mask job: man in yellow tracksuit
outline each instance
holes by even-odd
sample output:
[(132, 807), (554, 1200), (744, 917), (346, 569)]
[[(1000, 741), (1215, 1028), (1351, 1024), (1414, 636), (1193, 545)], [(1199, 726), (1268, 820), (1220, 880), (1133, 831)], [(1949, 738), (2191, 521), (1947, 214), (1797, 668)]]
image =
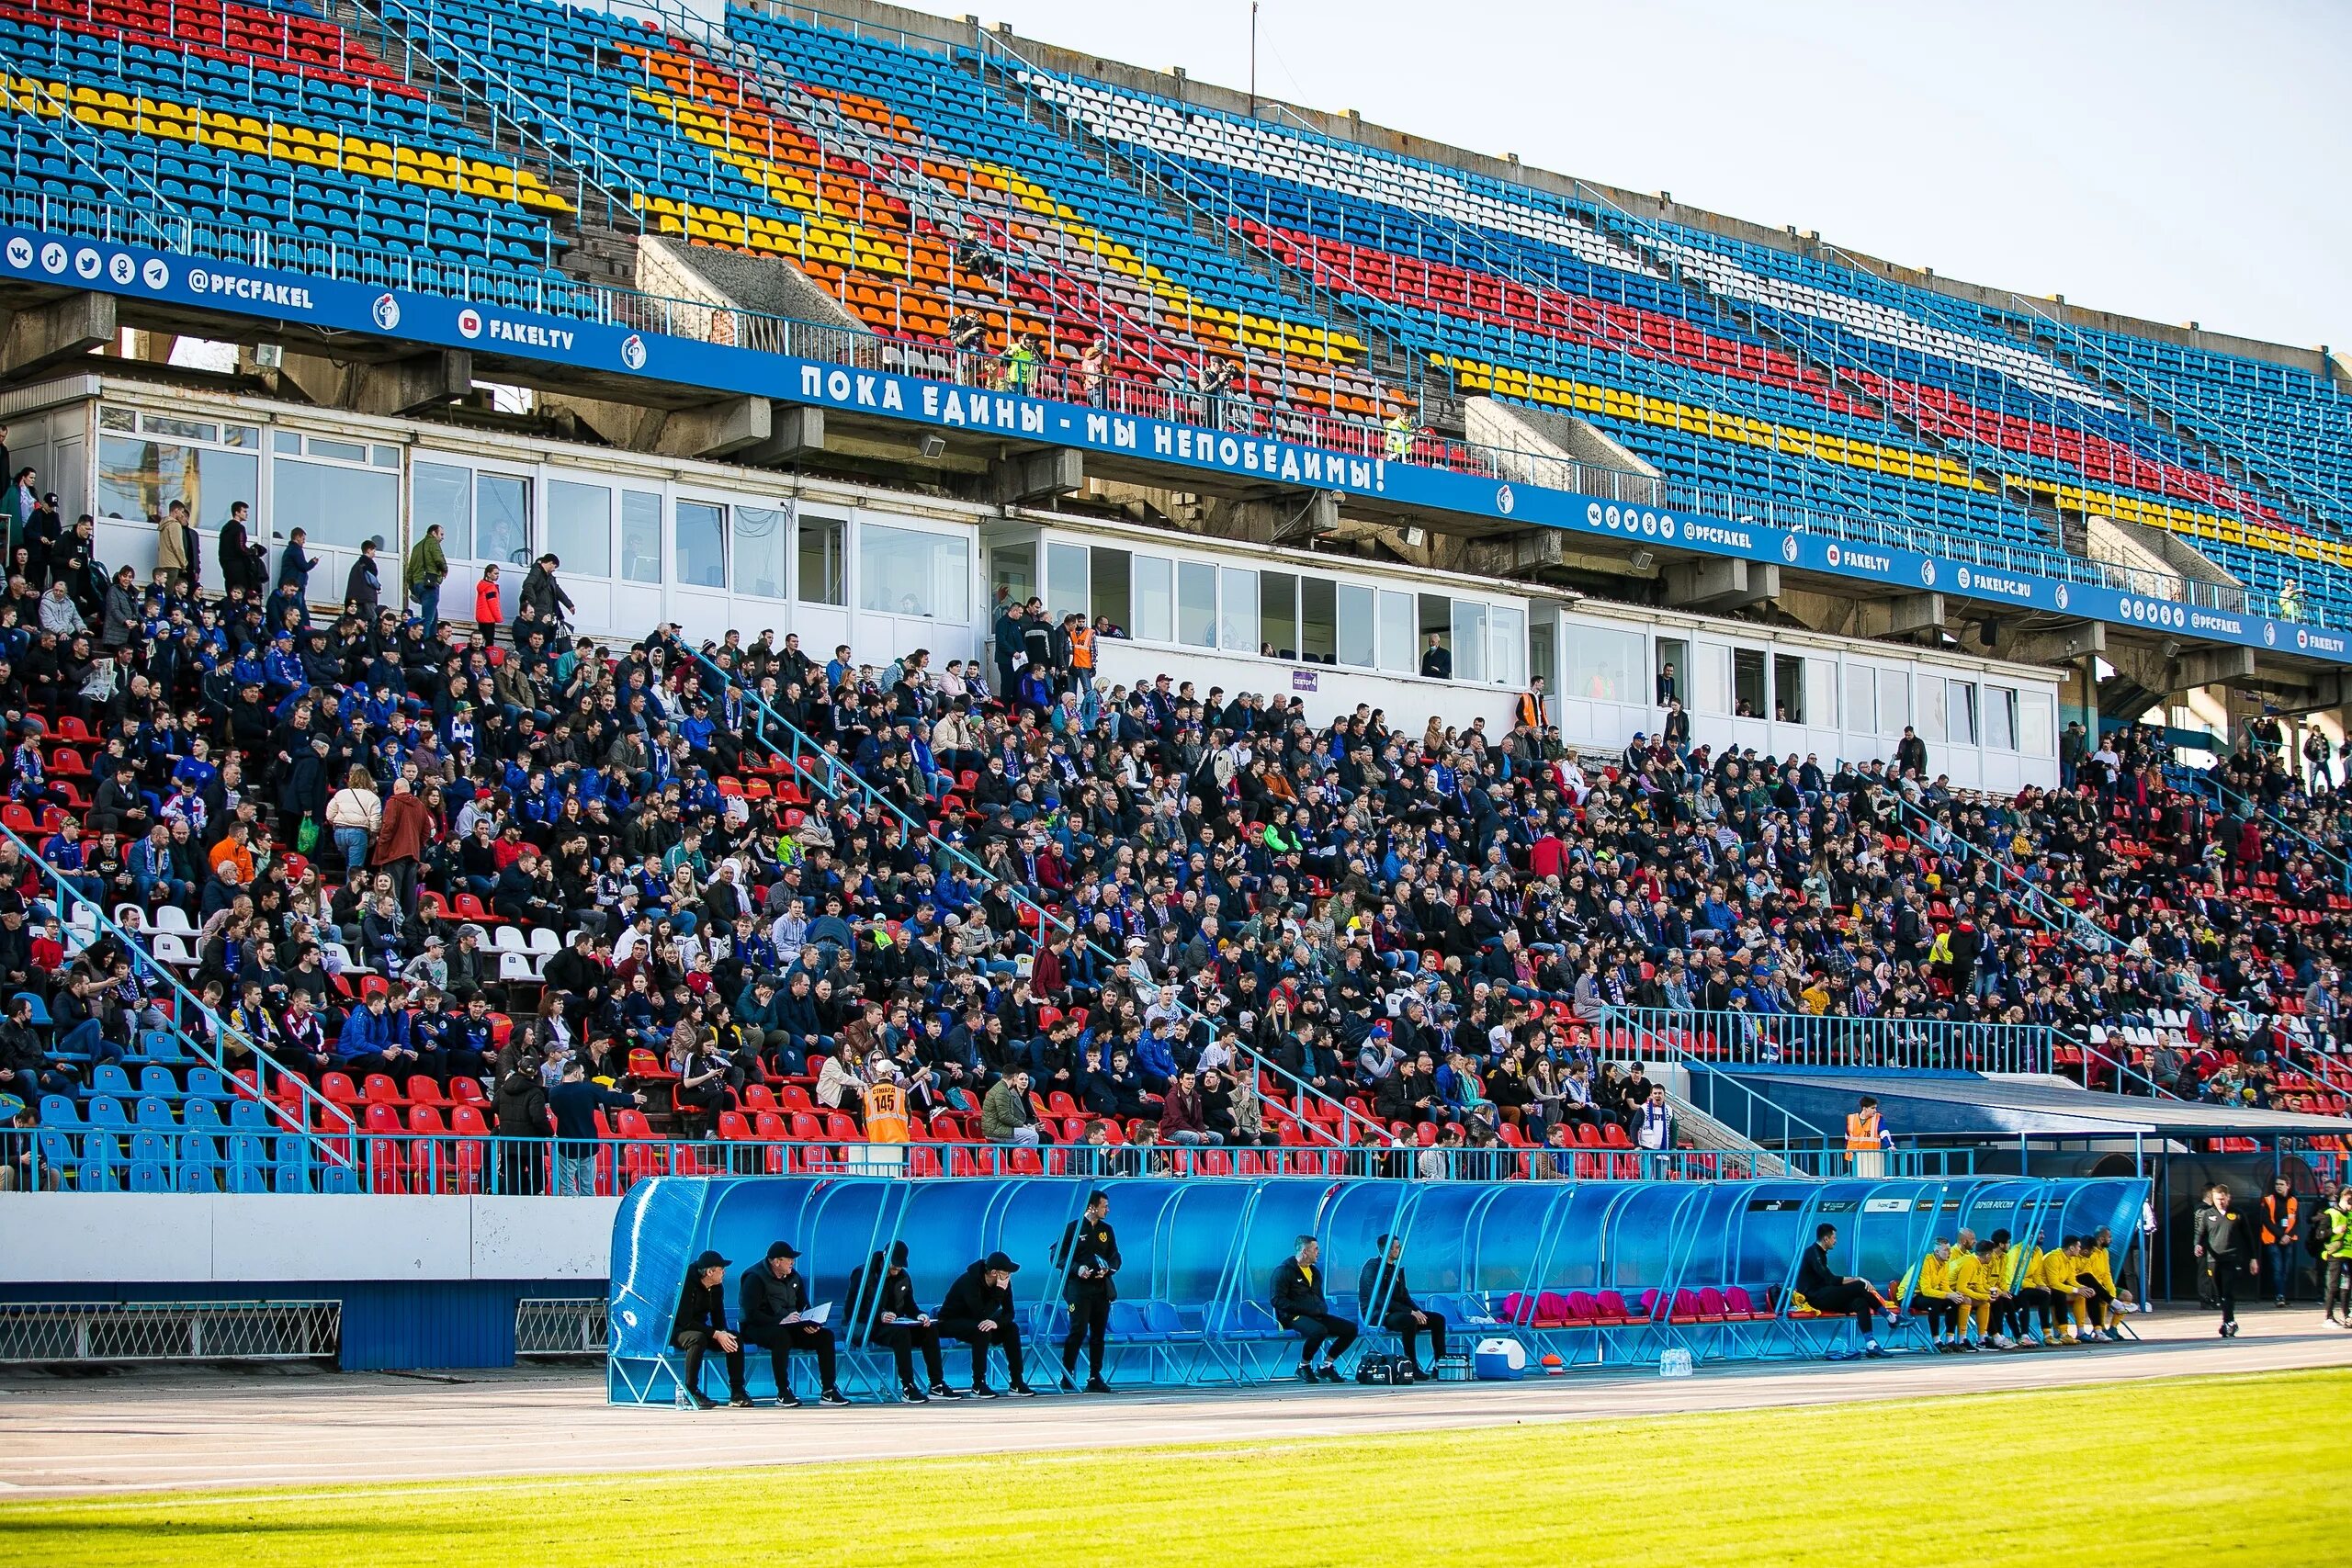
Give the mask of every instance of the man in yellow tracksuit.
[(1950, 1277), (1951, 1288), (1963, 1298), (1960, 1310), (1962, 1328), (1961, 1349), (1972, 1353), (1980, 1351), (1992, 1332), (1993, 1292), (1989, 1256), (1993, 1248), (1989, 1242), (1979, 1242), (1970, 1250), (1954, 1249)]
[(2078, 1279), (2088, 1293), (2085, 1306), (2091, 1325), (2087, 1337), (2116, 1339), (2121, 1337), (2112, 1320), (2119, 1294), (2114, 1277), (2111, 1256), (2112, 1233), (2109, 1227), (2101, 1227), (2087, 1238)]
[(2083, 1238), (2077, 1235), (2064, 1236), (2060, 1247), (2041, 1252), (2033, 1263), (2034, 1282), (2043, 1293), (2039, 1303), (2043, 1344), (2080, 1344), (2079, 1333), (2086, 1322), (2087, 1291), (2079, 1283)]
[(1911, 1313), (1928, 1318), (1937, 1350), (1948, 1353), (1961, 1348), (1962, 1320), (1969, 1309), (1968, 1298), (1952, 1282), (1957, 1264), (1950, 1240), (1938, 1237), (1929, 1255), (1921, 1260), (1907, 1305)]
[(1984, 1268), (1990, 1303), (1991, 1343), (1998, 1349), (2007, 1350), (2019, 1348), (2026, 1331), (2026, 1320), (2015, 1282), (2018, 1256), (2011, 1249), (2009, 1231), (1997, 1228), (1978, 1248), (1978, 1257)]

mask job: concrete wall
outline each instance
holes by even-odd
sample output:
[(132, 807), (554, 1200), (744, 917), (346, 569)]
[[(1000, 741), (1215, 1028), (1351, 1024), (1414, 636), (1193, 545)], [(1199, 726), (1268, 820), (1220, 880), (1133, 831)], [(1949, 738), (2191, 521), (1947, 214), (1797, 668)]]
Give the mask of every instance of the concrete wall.
[(0, 1284), (21, 1298), (23, 1286), (74, 1287), (76, 1293), (130, 1280), (217, 1286), (225, 1297), (249, 1282), (298, 1283), (579, 1280), (581, 1295), (602, 1294), (617, 1199), (476, 1196), (18, 1193), (0, 1201)]
[[(637, 287), (643, 291), (666, 298), (741, 309), (864, 333), (868, 329), (831, 294), (817, 285), (790, 262), (779, 257), (751, 255), (648, 235), (639, 243)], [(685, 335), (709, 339), (710, 322), (684, 322), (680, 329)]]

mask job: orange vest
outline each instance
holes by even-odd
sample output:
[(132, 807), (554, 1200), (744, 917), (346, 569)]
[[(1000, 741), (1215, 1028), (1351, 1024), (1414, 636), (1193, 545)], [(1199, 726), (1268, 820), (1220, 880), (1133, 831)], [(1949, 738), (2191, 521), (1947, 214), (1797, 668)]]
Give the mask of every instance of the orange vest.
[(2296, 1228), (2299, 1213), (2299, 1199), (2290, 1193), (2284, 1200), (2283, 1213), (2279, 1208), (2280, 1199), (2273, 1192), (2264, 1197), (2264, 1223), (2262, 1228), (2262, 1240), (2265, 1245), (2273, 1245), (2291, 1236)]
[(866, 1138), (871, 1143), (905, 1144), (910, 1140), (905, 1091), (895, 1084), (887, 1082), (869, 1086), (865, 1094)]
[(1531, 728), (1540, 728), (1543, 724), (1542, 704), (1539, 698), (1531, 691), (1521, 694), (1518, 700), (1518, 715), (1519, 722)]
[(1094, 665), (1094, 634), (1090, 627), (1082, 626), (1072, 631), (1070, 637), (1070, 664), (1073, 670), (1091, 670)]
[(1848, 1133), (1846, 1147), (1849, 1152), (1878, 1151), (1881, 1147), (1881, 1116), (1876, 1112), (1857, 1112), (1848, 1115)]

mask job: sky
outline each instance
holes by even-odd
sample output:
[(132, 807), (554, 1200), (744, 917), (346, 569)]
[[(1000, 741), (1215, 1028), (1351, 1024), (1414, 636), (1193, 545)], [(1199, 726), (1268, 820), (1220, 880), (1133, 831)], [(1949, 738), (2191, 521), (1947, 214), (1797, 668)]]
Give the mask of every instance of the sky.
[[(1792, 223), (1842, 247), (1954, 277), (2102, 310), (2352, 355), (2352, 3), (2343, 0), (1965, 1), (1950, 6), (1826, 0), (1261, 0), (1257, 81), (1261, 93), (1330, 112), (1353, 108), (1375, 123), (1587, 180), (1651, 193), (1777, 229)], [(982, 19), (1038, 39), (1240, 89), (1250, 79), (1250, 0), (1193, 0), (1184, 7), (1086, 0), (992, 0)]]

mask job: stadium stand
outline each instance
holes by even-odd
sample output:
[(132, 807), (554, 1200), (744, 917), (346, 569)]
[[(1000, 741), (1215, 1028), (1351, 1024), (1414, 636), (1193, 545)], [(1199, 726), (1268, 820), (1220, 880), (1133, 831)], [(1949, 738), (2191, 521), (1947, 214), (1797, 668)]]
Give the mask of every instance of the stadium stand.
[[(2256, 728), (2208, 779), (2170, 773), (2161, 730), (2075, 741), (2062, 786), (1985, 798), (1953, 789), (1926, 750), (1819, 761), (1642, 737), (1621, 756), (1580, 761), (1544, 716), (1497, 732), (1358, 713), (1313, 726), (1299, 697), (1098, 682), (1080, 653), (1126, 630), (1008, 602), (988, 627), (1002, 664), (936, 669), (910, 645), (820, 663), (768, 637), (576, 639), (552, 574), (534, 570), (505, 637), (333, 611), (292, 545), (258, 587), (219, 598), (109, 572), (39, 501), (12, 510), (28, 570), (0, 609), (0, 705), (16, 717), (0, 818), (0, 982), (23, 1003), (1, 1027), (17, 1180), (99, 1190), (618, 1191), (649, 1174), (864, 1168), (878, 1142), (914, 1172), (1349, 1172), (1532, 1179), (1779, 1175), (1845, 1159), (1843, 1145), (1732, 1084), (1657, 1118), (1629, 1062), (2051, 1072), (2130, 1095), (2339, 1115), (2352, 1082), (2338, 963), (2352, 921), (2337, 793), (2300, 784)], [(1828, 261), (1125, 89), (1037, 73), (1013, 58), (774, 14), (406, 0), (345, 6), (0, 0), (18, 201), (139, 205), (294, 246), (432, 251), (514, 279), (582, 280), (586, 191), (627, 231), (793, 263), (915, 370), (1099, 399), (1121, 384), (1210, 396), (1217, 421), (1291, 434), (1336, 419), (1441, 461), (1464, 392), (1571, 412), (1676, 482), (2060, 558), (2086, 513), (2188, 536), (2255, 593), (2345, 614), (2342, 402), (2318, 377), (1982, 309)], [(620, 1097), (594, 1106), (561, 1092), (574, 1064)]]

